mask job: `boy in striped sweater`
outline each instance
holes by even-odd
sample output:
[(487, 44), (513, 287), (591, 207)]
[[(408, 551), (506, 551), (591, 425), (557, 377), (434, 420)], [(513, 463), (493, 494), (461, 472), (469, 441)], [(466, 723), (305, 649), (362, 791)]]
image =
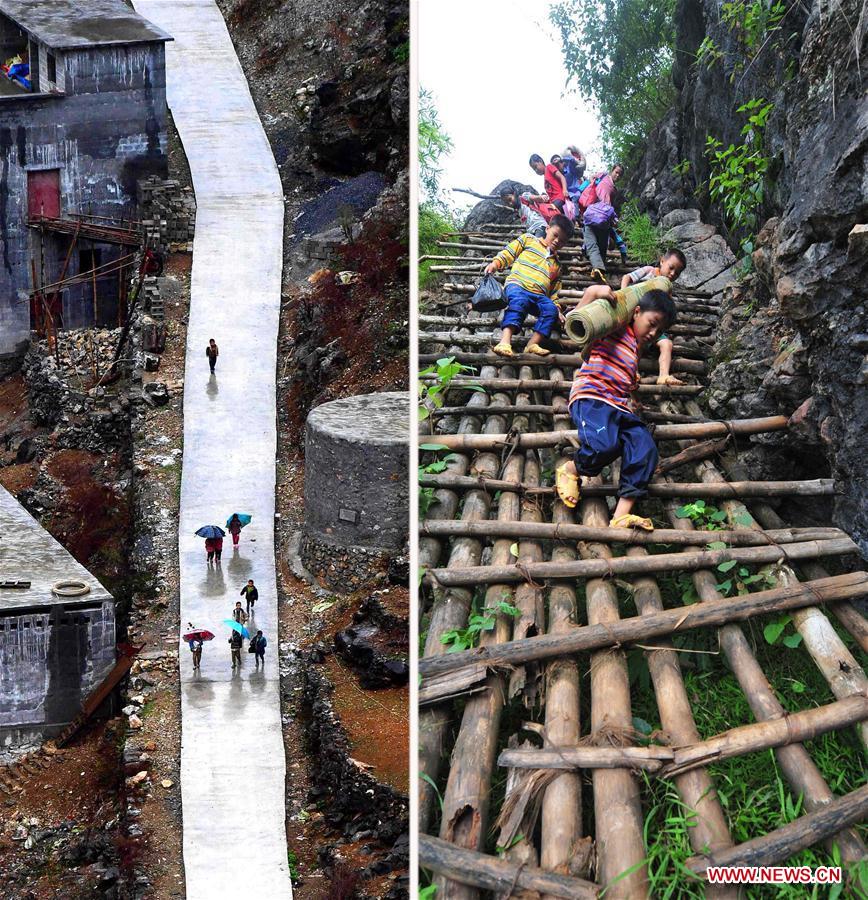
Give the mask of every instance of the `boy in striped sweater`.
[(503, 356), (513, 356), (511, 341), (514, 333), (521, 330), (528, 313), (537, 316), (534, 332), (526, 345), (525, 352), (543, 356), (550, 354), (539, 342), (550, 335), (556, 323), (563, 318), (556, 301), (561, 285), (561, 265), (556, 252), (573, 236), (573, 225), (565, 216), (555, 215), (551, 220), (542, 239), (527, 233), (510, 242), (484, 270), (487, 275), (508, 267), (512, 267), (505, 283), (505, 295), (509, 304), (501, 321), (502, 333), (501, 340), (493, 349), (496, 354)]
[[(576, 374), (569, 398), (570, 415), (578, 430), (579, 447), (573, 460), (563, 464), (556, 470), (556, 491), (565, 506), (575, 507), (580, 497), (580, 475), (595, 476), (616, 459), (621, 456), (620, 480), (617, 503), (609, 526), (653, 530), (651, 519), (632, 514), (636, 500), (646, 495), (647, 487), (657, 465), (658, 451), (648, 428), (636, 414), (631, 394), (638, 385), (638, 362), (643, 348), (652, 342), (676, 321), (676, 307), (666, 291), (652, 290), (643, 295), (630, 322), (595, 343), (587, 360)], [(610, 286), (593, 285), (584, 292), (579, 307), (601, 297), (615, 304), (615, 295)]]

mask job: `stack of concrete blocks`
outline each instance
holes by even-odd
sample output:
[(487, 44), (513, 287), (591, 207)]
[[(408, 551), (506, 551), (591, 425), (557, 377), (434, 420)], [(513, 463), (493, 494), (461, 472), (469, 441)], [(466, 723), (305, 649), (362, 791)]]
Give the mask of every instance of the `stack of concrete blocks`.
[(195, 196), (191, 188), (182, 186), (179, 181), (172, 179), (164, 180), (154, 177), (139, 181), (139, 204), (143, 217), (143, 227), (152, 247), (158, 247), (164, 252), (169, 250), (192, 252), (195, 228), (196, 206)]

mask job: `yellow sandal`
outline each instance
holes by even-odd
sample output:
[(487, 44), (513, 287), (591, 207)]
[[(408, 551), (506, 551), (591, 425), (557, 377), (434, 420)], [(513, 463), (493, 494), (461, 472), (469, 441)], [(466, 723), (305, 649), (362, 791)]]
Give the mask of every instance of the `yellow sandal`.
[(510, 343), (502, 342), (493, 347), (493, 352), (498, 355), (503, 356), (510, 357), (514, 355), (512, 348)]
[(654, 531), (654, 525), (650, 519), (633, 514), (627, 514), (612, 519), (609, 524), (609, 527), (618, 528), (635, 528), (647, 531)]
[(550, 354), (551, 351), (543, 347), (538, 344), (528, 344), (525, 348), (525, 352), (528, 353), (543, 356), (551, 355)]
[(567, 463), (564, 463), (556, 469), (556, 493), (560, 500), (569, 508), (575, 508), (580, 498), (580, 481), (579, 477), (566, 470)]

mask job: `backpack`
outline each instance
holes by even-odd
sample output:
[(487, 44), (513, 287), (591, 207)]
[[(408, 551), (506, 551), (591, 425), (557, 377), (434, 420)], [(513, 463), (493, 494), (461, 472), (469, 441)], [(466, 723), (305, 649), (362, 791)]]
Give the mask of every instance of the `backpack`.
[(592, 180), (588, 186), (583, 190), (579, 197), (578, 202), (579, 209), (583, 212), (590, 206), (598, 201), (597, 192), (597, 186), (604, 177), (606, 173), (605, 172)]

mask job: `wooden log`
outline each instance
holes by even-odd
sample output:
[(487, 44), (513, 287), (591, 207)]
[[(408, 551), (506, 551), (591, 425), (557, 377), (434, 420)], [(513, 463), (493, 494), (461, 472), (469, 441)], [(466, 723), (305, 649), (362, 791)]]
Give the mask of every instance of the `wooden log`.
[[(451, 711), (444, 706), (421, 710), (419, 717), (418, 756), (420, 772), (436, 783), (440, 772), (444, 747), (451, 724)], [(424, 653), (429, 656), (445, 653), (448, 649), (441, 641), (442, 635), (448, 631), (466, 626), (473, 593), (462, 588), (436, 597), (432, 607)], [(449, 565), (479, 564), (483, 547), (478, 540), (467, 538), (454, 541), (449, 558)], [(464, 496), (462, 520), (487, 519), (490, 509), (491, 497), (486, 491), (471, 491)], [(427, 828), (433, 814), (437, 798), (435, 790), (427, 780), (418, 778), (418, 815), (421, 828)], [(499, 472), (500, 460), (496, 455), (487, 453), (478, 455), (474, 462), (474, 470), (491, 474)], [(486, 422), (485, 428), (496, 428), (503, 420), (493, 417)]]
[(756, 615), (798, 608), (820, 601), (824, 603), (868, 594), (868, 573), (856, 572), (783, 588), (775, 588), (753, 594), (709, 600), (701, 604), (625, 619), (605, 627), (584, 626), (558, 636), (544, 635), (502, 645), (491, 651), (477, 649), (419, 660), (418, 670), (423, 679), (471, 666), (477, 669), (498, 666), (505, 666), (651, 639), (700, 627), (718, 626), (726, 623), (746, 620)]
[[(545, 389), (562, 391), (568, 393), (571, 386), (570, 382), (554, 383), (548, 379), (526, 379), (492, 378), (479, 377), (481, 378), (454, 378), (450, 384), (450, 389), (457, 389), (476, 386), (488, 389), (503, 390), (520, 390), (527, 391)], [(635, 392), (641, 395), (680, 396), (690, 396), (700, 393), (704, 388), (698, 385), (677, 385), (673, 386), (640, 384)], [(420, 380), (427, 383), (434, 381), (430, 376), (423, 376)]]
[[(785, 712), (754, 655), (750, 644), (739, 626), (731, 623), (719, 628), (718, 635), (721, 648), (744, 693), (753, 715), (759, 722), (784, 716)], [(803, 745), (793, 744), (774, 750), (776, 759), (795, 796), (802, 796), (807, 810), (817, 809), (834, 800), (834, 795)], [(837, 846), (843, 860), (851, 862), (859, 861), (867, 850), (856, 832), (850, 829), (841, 832), (828, 842), (830, 847)], [(716, 573), (706, 570), (701, 570), (693, 574), (693, 584), (702, 603), (722, 599), (717, 589)], [(670, 501), (666, 505), (667, 513), (674, 527), (684, 530), (692, 530), (696, 527), (690, 519), (680, 519), (675, 513), (678, 504)], [(683, 411), (674, 405), (668, 403), (663, 407), (667, 411)]]
[(728, 435), (724, 439), (704, 441), (687, 448), (674, 455), (661, 458), (655, 470), (655, 476), (659, 477), (687, 463), (700, 461), (724, 451), (730, 440)]
[(848, 537), (829, 540), (801, 542), (771, 547), (740, 547), (721, 550), (659, 554), (644, 558), (591, 559), (568, 563), (539, 562), (520, 566), (469, 566), (459, 569), (441, 568), (429, 570), (429, 575), (443, 587), (470, 586), (494, 582), (515, 583), (530, 579), (596, 578), (643, 573), (713, 569), (722, 563), (732, 561), (746, 565), (754, 565), (857, 553), (859, 547)]
[[(504, 680), (499, 673), (489, 673), (486, 682), (486, 689), (470, 697), (465, 706), (451, 759), (450, 769), (442, 805), (441, 838), (470, 850), (480, 850), (487, 835), (492, 774), (494, 769), (500, 718), (505, 699)], [(480, 647), (485, 648), (509, 640), (511, 625), (507, 616), (497, 616), (495, 630), (481, 633)], [(479, 893), (470, 887), (437, 880), (438, 888), (445, 889), (452, 900), (473, 900)], [(507, 461), (505, 472), (507, 479), (517, 480), (522, 477), (525, 459), (517, 453)], [(519, 504), (514, 496), (510, 502), (501, 505), (497, 512), (502, 521), (519, 516)], [(491, 585), (485, 595), (485, 607), (496, 607), (504, 592), (503, 586)], [(511, 558), (510, 545), (505, 539), (496, 544), (493, 556), (498, 562)], [(506, 599), (511, 599), (511, 591), (507, 589)]]
[[(630, 770), (620, 769), (594, 769), (592, 773), (595, 816), (595, 838), (598, 862), (597, 873), (609, 899), (630, 900), (647, 897), (649, 890), (639, 780)], [(591, 655), (591, 731), (596, 732), (609, 728), (628, 729), (633, 728), (629, 678), (626, 657), (623, 651), (615, 649)], [(616, 587), (609, 581), (594, 579), (587, 582), (585, 592), (588, 627), (606, 631), (620, 624)], [(600, 528), (608, 522), (608, 510), (603, 500), (583, 499), (580, 506), (582, 524)], [(583, 557), (592, 554), (603, 557), (600, 562), (611, 563), (609, 546), (602, 544), (582, 544), (579, 549)], [(568, 563), (547, 563), (547, 565), (572, 565)], [(546, 635), (543, 639), (560, 640)]]
[(471, 536), (485, 538), (498, 537), (518, 539), (532, 537), (542, 540), (573, 541), (587, 541), (649, 545), (670, 544), (692, 546), (703, 546), (713, 539), (734, 546), (769, 546), (807, 541), (847, 538), (846, 531), (833, 527), (783, 528), (764, 531), (748, 531), (734, 530), (685, 532), (677, 529), (655, 529), (652, 533), (633, 529), (604, 527), (592, 528), (567, 521), (552, 523), (529, 523), (521, 522), (438, 520), (427, 519), (420, 523), (420, 534), (441, 537)]
[[(493, 329), (499, 326), (503, 314), (491, 315), (471, 312), (464, 315), (419, 314), (417, 321), (420, 326), (444, 326), (451, 330), (466, 328), (473, 329)], [(715, 314), (697, 313), (691, 311), (679, 312), (678, 319), (679, 323), (704, 325), (713, 328), (717, 325), (719, 317)], [(537, 318), (530, 314), (525, 320), (525, 327), (536, 323)]]
[[(788, 426), (787, 416), (772, 416), (762, 418), (688, 424), (659, 425), (653, 430), (656, 441), (725, 436), (729, 434), (748, 435), (785, 430)], [(512, 436), (507, 434), (493, 435), (489, 433), (485, 435), (466, 434), (462, 435), (442, 435), (441, 442), (448, 448), (454, 450), (491, 450), (496, 445), (512, 441)], [(522, 449), (552, 447), (575, 438), (576, 433), (574, 429), (521, 434), (516, 437), (516, 447)]]
[[(675, 288), (672, 294), (679, 307), (684, 306), (692, 310), (701, 310), (713, 313), (719, 313), (720, 309), (719, 305), (700, 292)], [(444, 292), (471, 296), (476, 292), (477, 285), (452, 282), (446, 282), (441, 286)], [(561, 306), (574, 305), (581, 299), (584, 291), (566, 289), (558, 293), (558, 301)], [(571, 305), (570, 300), (574, 301)]]
[(418, 863), (420, 867), (458, 882), (488, 891), (522, 889), (540, 894), (572, 900), (590, 900), (599, 896), (599, 887), (594, 883), (540, 869), (514, 865), (504, 860), (457, 847), (450, 843), (421, 833), (418, 838)]
[[(670, 414), (646, 408), (642, 410), (642, 417), (645, 421), (657, 423), (677, 424), (706, 422), (715, 421), (708, 418), (700, 418), (686, 415)], [(499, 414), (512, 415), (514, 411), (512, 404), (503, 406), (491, 405), (480, 408), (477, 414), (483, 416)], [(554, 405), (544, 404), (530, 404), (526, 410), (530, 414), (553, 416), (558, 414)], [(464, 414), (465, 406), (442, 407), (431, 414), (436, 417), (445, 416), (460, 416)], [(565, 416), (563, 425), (569, 424), (569, 419)], [(556, 399), (563, 399), (555, 395)]]
[[(579, 773), (562, 772), (546, 787), (542, 802), (541, 815), (540, 863), (545, 870), (566, 871), (575, 854), (575, 848), (583, 833), (582, 816), (582, 782)], [(568, 745), (577, 743), (581, 736), (580, 673), (576, 658), (563, 657), (549, 662), (545, 669), (545, 744)], [(547, 633), (554, 635), (569, 633), (577, 624), (576, 591), (574, 585), (561, 583), (551, 588), (548, 595), (549, 620)], [(573, 525), (575, 512), (556, 499), (552, 510), (553, 527)], [(576, 558), (576, 548), (570, 543), (559, 543), (552, 548), (552, 561), (570, 561)], [(556, 397), (558, 417), (554, 421), (555, 426), (569, 424), (566, 399)], [(554, 370), (551, 377), (564, 377), (560, 370)], [(534, 529), (536, 523), (520, 523)]]
[[(835, 494), (834, 483), (831, 479), (817, 479), (810, 481), (778, 482), (729, 482), (713, 483), (691, 482), (651, 483), (648, 487), (648, 496), (668, 498), (714, 498), (721, 499), (782, 496), (827, 496)], [(491, 491), (517, 491), (541, 495), (554, 494), (554, 487), (533, 488), (512, 484), (496, 479), (475, 478), (471, 476), (421, 475), (420, 482), (421, 486), (450, 488), (456, 490), (483, 489)], [(582, 485), (582, 491), (588, 496), (614, 496), (618, 489), (612, 485)], [(442, 436), (437, 434), (436, 439), (438, 444)]]
[[(454, 358), (457, 362), (476, 366), (480, 365), (501, 366), (512, 365), (547, 366), (568, 366), (581, 367), (583, 360), (579, 354), (551, 354), (546, 357), (517, 353), (512, 357), (500, 357), (492, 353), (470, 353), (449, 351), (448, 355)], [(702, 375), (706, 373), (708, 366), (701, 360), (674, 358), (670, 369), (673, 374), (683, 373)], [(656, 373), (658, 369), (657, 358), (644, 358), (639, 360), (639, 371), (645, 373)], [(419, 354), (419, 367), (433, 364), (443, 357), (445, 353)]]
[(742, 866), (773, 865), (784, 861), (799, 851), (819, 843), (854, 825), (864, 823), (868, 816), (868, 783), (858, 789), (823, 806), (765, 835), (746, 842), (728, 850), (701, 857), (691, 857), (685, 864), (697, 874), (705, 875), (709, 866)]
[[(864, 653), (868, 653), (868, 621), (850, 602), (840, 602), (831, 607), (833, 614), (856, 641)], [(777, 527), (784, 524), (777, 512), (766, 503), (754, 502), (751, 506), (751, 510), (756, 519), (765, 527)], [(723, 459), (723, 465), (726, 471), (736, 478), (742, 477), (747, 472), (732, 454), (727, 454)], [(817, 562), (806, 562), (799, 567), (808, 579), (827, 577), (829, 573)]]
[(753, 723), (734, 728), (703, 741), (699, 740), (686, 746), (613, 747), (567, 746), (528, 750), (505, 750), (499, 755), (498, 766), (518, 768), (573, 769), (605, 767), (633, 766), (663, 778), (672, 778), (696, 768), (725, 760), (813, 739), (830, 731), (838, 730), (868, 718), (868, 696), (852, 696), (826, 705), (789, 714), (779, 719)]
[[(645, 648), (644, 653), (653, 685), (662, 728), (677, 745), (695, 743), (701, 739), (695, 723), (689, 697), (682, 676), (678, 654), (668, 637), (662, 636), (654, 641), (654, 648)], [(692, 849), (698, 852), (709, 848), (722, 849), (733, 845), (727, 820), (710, 774), (703, 766), (674, 777), (676, 789), (693, 824), (686, 830)], [(664, 611), (662, 596), (656, 580), (650, 577), (641, 577), (633, 580), (632, 599), (640, 616), (649, 617)], [(709, 886), (706, 900), (738, 900), (739, 888), (732, 886)], [(647, 552), (642, 546), (628, 546), (626, 554), (644, 556)]]

